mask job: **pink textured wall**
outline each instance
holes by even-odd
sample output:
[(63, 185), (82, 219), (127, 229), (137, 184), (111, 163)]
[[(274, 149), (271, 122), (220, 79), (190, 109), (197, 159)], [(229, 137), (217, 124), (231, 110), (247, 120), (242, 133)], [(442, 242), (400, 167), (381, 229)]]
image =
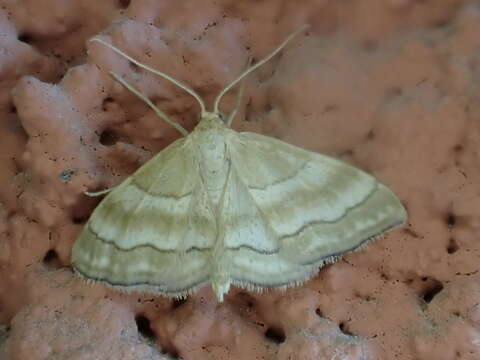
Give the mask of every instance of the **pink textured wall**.
[[(376, 359), (427, 360), (480, 359), (480, 157), (480, 1), (449, 0), (253, 1), (63, 0), (0, 0), (0, 360), (90, 359), (292, 359)], [(221, 88), (242, 71), (249, 55), (258, 59), (273, 49), (289, 33), (305, 23), (313, 25), (307, 35), (298, 36), (281, 55), (248, 78), (244, 106), (233, 127), (273, 136), (308, 149), (336, 156), (372, 173), (396, 192), (409, 209), (409, 225), (325, 268), (305, 286), (260, 294), (233, 289), (219, 305), (208, 287), (182, 301), (147, 295), (117, 293), (100, 285), (88, 285), (74, 276), (69, 265), (72, 244), (98, 200), (87, 198), (82, 192), (113, 186), (180, 135), (107, 75), (112, 69), (134, 79), (159, 106), (190, 130), (197, 120), (198, 108), (190, 97), (165, 81), (135, 68), (103, 46), (86, 40), (99, 33), (132, 55), (192, 86), (210, 103)], [(223, 109), (231, 109), (234, 92), (223, 101)], [(60, 175), (69, 168), (71, 177)]]

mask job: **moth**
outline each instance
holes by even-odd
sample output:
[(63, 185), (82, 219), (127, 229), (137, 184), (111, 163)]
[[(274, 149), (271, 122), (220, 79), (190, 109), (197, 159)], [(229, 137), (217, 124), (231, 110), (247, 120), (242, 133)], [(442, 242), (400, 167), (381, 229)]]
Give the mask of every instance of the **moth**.
[(219, 93), (214, 102), (213, 111), (207, 111), (203, 101), (196, 92), (168, 75), (144, 65), (100, 38), (91, 39), (106, 46), (138, 66), (172, 82), (193, 96), (200, 104), (200, 120), (191, 133), (172, 120), (144, 95), (117, 74), (111, 72), (112, 76), (146, 103), (163, 119), (184, 135), (164, 149), (116, 187), (88, 195), (108, 194), (95, 209), (75, 243), (72, 252), (72, 262), (75, 272), (87, 279), (104, 283), (118, 289), (141, 291), (181, 298), (210, 282), (220, 303), (232, 284), (250, 290), (299, 285), (316, 273), (324, 264), (331, 263), (345, 253), (356, 249), (406, 221), (407, 214), (399, 199), (385, 186), (366, 173), (339, 160), (305, 150), (270, 137), (248, 132), (236, 132), (230, 127), (238, 107), (226, 118), (218, 109), (222, 96), (249, 74), (281, 51), (292, 38), (306, 28), (302, 28), (289, 36), (269, 55), (246, 70)]

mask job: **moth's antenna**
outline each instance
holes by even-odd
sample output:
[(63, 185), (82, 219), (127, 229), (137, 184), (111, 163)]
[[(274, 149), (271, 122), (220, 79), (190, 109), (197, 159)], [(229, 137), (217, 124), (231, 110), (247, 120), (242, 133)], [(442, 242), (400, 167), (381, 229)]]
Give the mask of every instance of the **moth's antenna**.
[(128, 83), (116, 73), (110, 70), (110, 74), (119, 82), (130, 91), (133, 93), (151, 107), (157, 115), (170, 125), (176, 129), (184, 136), (188, 136), (188, 131), (179, 124), (172, 120), (161, 110), (146, 96), (133, 86)]
[(241, 80), (249, 74), (267, 62), (285, 47), (290, 40), (303, 31), (309, 27), (309, 25), (304, 25), (299, 29), (288, 36), (274, 51), (251, 67), (244, 72), (221, 91), (215, 99), (213, 113), (218, 114), (219, 112), (219, 103), (224, 94), (228, 91), (234, 86)]
[[(225, 122), (228, 128), (229, 127), (230, 129), (233, 120), (236, 115), (237, 112), (240, 107), (242, 100), (244, 90), (245, 86), (245, 81), (244, 81), (240, 83), (240, 88), (238, 91), (235, 108), (233, 110), (230, 114)], [(251, 65), (253, 58), (249, 57), (247, 64), (247, 70), (250, 65)]]
[(138, 66), (159, 76), (171, 82), (181, 88), (187, 92), (195, 98), (199, 104), (201, 109), (201, 117), (203, 117), (206, 112), (206, 109), (203, 101), (199, 95), (192, 89), (186, 85), (170, 76), (164, 73), (154, 69), (146, 65), (131, 57), (119, 49), (112, 45), (99, 38), (93, 38), (89, 41), (96, 41), (106, 46), (133, 63)]

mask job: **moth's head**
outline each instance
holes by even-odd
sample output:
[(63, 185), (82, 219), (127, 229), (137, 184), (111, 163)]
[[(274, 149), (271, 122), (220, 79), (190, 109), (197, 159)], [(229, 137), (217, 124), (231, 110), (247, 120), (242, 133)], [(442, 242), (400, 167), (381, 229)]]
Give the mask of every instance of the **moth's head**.
[(200, 120), (202, 121), (213, 122), (224, 122), (222, 114), (218, 112), (209, 112), (207, 111), (203, 113)]
[(215, 128), (223, 128), (227, 125), (221, 113), (218, 113), (205, 111), (201, 116), (200, 120), (195, 130), (205, 130)]

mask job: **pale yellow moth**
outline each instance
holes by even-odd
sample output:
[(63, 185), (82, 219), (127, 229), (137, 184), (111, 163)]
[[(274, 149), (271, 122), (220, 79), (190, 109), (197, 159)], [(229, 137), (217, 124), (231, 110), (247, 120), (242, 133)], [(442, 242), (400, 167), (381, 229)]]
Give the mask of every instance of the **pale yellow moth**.
[(250, 67), (221, 91), (214, 101), (213, 111), (207, 111), (203, 101), (195, 91), (164, 73), (148, 67), (101, 39), (93, 38), (138, 66), (172, 82), (193, 96), (200, 104), (200, 121), (191, 133), (172, 120), (145, 96), (115, 73), (114, 77), (153, 109), (157, 115), (177, 129), (184, 136), (172, 143), (115, 188), (90, 195), (108, 194), (96, 208), (75, 243), (72, 252), (73, 267), (77, 273), (88, 279), (102, 282), (119, 289), (143, 291), (177, 297), (185, 296), (201, 286), (210, 283), (219, 301), (223, 301), (224, 294), (228, 292), (231, 284), (252, 290), (298, 285), (316, 273), (320, 267), (335, 260), (344, 253), (355, 249), (406, 221), (406, 211), (396, 196), (386, 187), (364, 172), (336, 159), (301, 149), (270, 137), (248, 132), (236, 132), (230, 128), (237, 108), (226, 118), (219, 112), (219, 104), (223, 95), (250, 73), (276, 55), (304, 27), (291, 35), (267, 57)]

